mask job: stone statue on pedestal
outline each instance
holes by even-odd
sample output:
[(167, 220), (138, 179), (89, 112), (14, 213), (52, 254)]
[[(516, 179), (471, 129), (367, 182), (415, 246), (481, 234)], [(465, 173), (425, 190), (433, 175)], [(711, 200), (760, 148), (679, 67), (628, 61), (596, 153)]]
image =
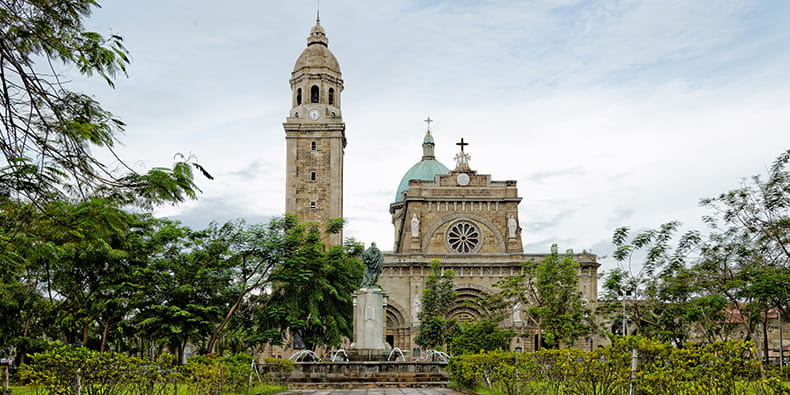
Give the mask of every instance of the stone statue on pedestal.
[(384, 341), (385, 311), (387, 303), (387, 294), (379, 287), (375, 286), (378, 279), (383, 269), (383, 262), (384, 258), (382, 252), (377, 248), (375, 243), (371, 243), (370, 247), (363, 252), (362, 259), (365, 266), (361, 288), (353, 293), (353, 341), (347, 350), (349, 358), (356, 361), (362, 361), (383, 360), (390, 349), (389, 345)]
[(362, 256), (362, 260), (365, 266), (365, 270), (362, 278), (361, 288), (368, 288), (375, 285), (381, 272), (383, 269), (383, 255), (374, 242), (370, 247), (363, 252)]

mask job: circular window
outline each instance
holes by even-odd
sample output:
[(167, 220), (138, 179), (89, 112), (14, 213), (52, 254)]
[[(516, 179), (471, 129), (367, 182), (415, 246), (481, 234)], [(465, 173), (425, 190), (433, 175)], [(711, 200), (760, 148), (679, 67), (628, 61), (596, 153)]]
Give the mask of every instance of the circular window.
[(476, 225), (470, 222), (464, 221), (460, 221), (451, 225), (447, 232), (447, 243), (450, 250), (457, 253), (466, 254), (476, 252), (480, 245), (481, 235)]

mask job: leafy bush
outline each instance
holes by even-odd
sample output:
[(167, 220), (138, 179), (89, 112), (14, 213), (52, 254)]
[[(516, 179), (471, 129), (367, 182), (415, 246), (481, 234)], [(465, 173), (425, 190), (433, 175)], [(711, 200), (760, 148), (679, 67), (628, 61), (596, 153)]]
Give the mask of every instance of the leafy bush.
[[(760, 362), (753, 358), (753, 345), (748, 342), (718, 342), (703, 346), (691, 344), (684, 348), (674, 348), (669, 344), (638, 337), (614, 338), (613, 344), (591, 352), (576, 349), (542, 350), (531, 353), (497, 352), (467, 355), (452, 358), (449, 367), (455, 381), (464, 388), (475, 389), (482, 388), (504, 394), (531, 393), (576, 394), (584, 395), (627, 394), (631, 385), (641, 394), (668, 394), (701, 393), (717, 395), (756, 394), (783, 394), (782, 383), (777, 374), (768, 374), (767, 378), (761, 378)], [(638, 369), (631, 381), (631, 353), (636, 348), (638, 356)]]
[(102, 353), (85, 348), (68, 345), (62, 345), (43, 352), (31, 355), (29, 364), (21, 365), (19, 372), (20, 379), (47, 394), (67, 395), (76, 394), (78, 379), (81, 384), (81, 393), (87, 395), (119, 394), (124, 395), (164, 394), (167, 384), (173, 380), (172, 371), (164, 369), (154, 361), (124, 355), (112, 352)]
[[(253, 358), (247, 354), (237, 354), (220, 358), (192, 357), (178, 374), (173, 364), (174, 358), (171, 354), (162, 354), (156, 361), (126, 356), (122, 354), (111, 352), (99, 352), (80, 347), (62, 345), (45, 352), (32, 355), (29, 364), (21, 366), (18, 375), (23, 382), (28, 383), (41, 393), (51, 395), (72, 395), (77, 393), (78, 376), (82, 395), (162, 395), (171, 393), (173, 384), (179, 379), (186, 387), (187, 393), (196, 395), (207, 394), (216, 394), (218, 390), (228, 392), (246, 392), (253, 374)], [(288, 363), (282, 363), (279, 371), (287, 370)]]
[(218, 390), (223, 391), (239, 392), (249, 387), (250, 379), (253, 374), (252, 364), (253, 358), (249, 354), (240, 353), (218, 358), (212, 358), (204, 356), (198, 356), (190, 358), (187, 364), (183, 367), (182, 378), (189, 388), (191, 394), (215, 394)]

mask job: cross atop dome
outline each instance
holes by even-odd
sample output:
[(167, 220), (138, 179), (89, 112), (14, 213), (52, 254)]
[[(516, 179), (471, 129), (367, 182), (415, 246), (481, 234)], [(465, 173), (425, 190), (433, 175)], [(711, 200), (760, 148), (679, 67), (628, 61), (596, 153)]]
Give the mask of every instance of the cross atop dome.
[(429, 116), (423, 121), (427, 123), (428, 127), (428, 131), (430, 131), (430, 126), (431, 122), (434, 122), (434, 120), (429, 117), (431, 116)]

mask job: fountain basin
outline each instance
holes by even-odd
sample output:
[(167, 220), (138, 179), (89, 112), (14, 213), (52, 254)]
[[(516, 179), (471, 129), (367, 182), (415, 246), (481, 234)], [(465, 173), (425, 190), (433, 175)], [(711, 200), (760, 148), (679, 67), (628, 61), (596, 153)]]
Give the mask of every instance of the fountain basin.
[(394, 361), (349, 361), (345, 362), (299, 362), (294, 364), (294, 370), (285, 380), (287, 385), (292, 388), (362, 388), (375, 386), (380, 387), (427, 387), (436, 386), (441, 387), (449, 385), (449, 374), (446, 368), (448, 362), (416, 361), (412, 362)]

